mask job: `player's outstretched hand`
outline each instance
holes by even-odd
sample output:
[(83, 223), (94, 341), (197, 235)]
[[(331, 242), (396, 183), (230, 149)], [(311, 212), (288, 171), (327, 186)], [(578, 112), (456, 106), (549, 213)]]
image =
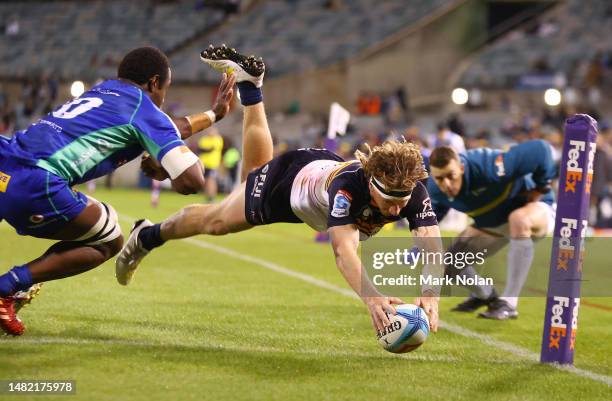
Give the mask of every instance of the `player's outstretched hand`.
[(376, 331), (382, 331), (384, 327), (389, 325), (390, 323), (387, 313), (394, 315), (397, 313), (392, 304), (402, 304), (403, 302), (399, 298), (393, 297), (367, 297), (363, 299), (369, 311), (373, 326)]
[(163, 167), (150, 155), (146, 152), (144, 152), (141, 159), (141, 163), (140, 167), (144, 174), (148, 177), (160, 181), (162, 181), (170, 177)]
[(439, 296), (421, 296), (414, 299), (414, 304), (421, 307), (427, 313), (430, 325), (431, 332), (437, 332), (438, 327), (438, 323), (439, 317), (438, 312)]
[(221, 81), (219, 86), (218, 93), (213, 104), (212, 109), (216, 117), (216, 121), (220, 121), (229, 111), (231, 103), (233, 96), (233, 89), (236, 82), (236, 78), (235, 74), (230, 74), (228, 75), (224, 73)]

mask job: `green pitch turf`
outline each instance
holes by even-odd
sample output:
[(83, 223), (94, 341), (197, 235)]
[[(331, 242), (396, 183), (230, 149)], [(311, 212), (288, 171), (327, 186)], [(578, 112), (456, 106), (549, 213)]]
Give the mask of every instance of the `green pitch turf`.
[[(113, 261), (78, 277), (46, 283), (39, 297), (20, 314), (28, 329), (22, 338), (0, 337), (0, 379), (76, 380), (77, 394), (66, 396), (12, 396), (0, 394), (2, 400), (302, 400), (479, 400), (612, 399), (612, 388), (600, 381), (540, 364), (531, 357), (539, 353), (544, 307), (544, 298), (521, 299), (519, 320), (504, 322), (482, 321), (471, 315), (450, 314), (449, 310), (459, 299), (442, 299), (440, 315), (454, 330), (442, 329), (416, 351), (402, 356), (389, 354), (378, 347), (366, 310), (358, 300), (260, 265), (271, 263), (343, 288), (348, 288), (334, 266), (331, 247), (313, 242), (313, 232), (304, 225), (278, 225), (258, 228), (245, 233), (217, 238), (197, 237), (195, 242), (176, 241), (154, 251), (143, 263), (132, 284), (125, 288), (115, 283)], [(611, 354), (612, 300), (594, 297), (581, 306), (575, 366), (610, 382), (612, 374)], [(186, 204), (200, 202), (200, 198), (163, 193), (159, 209), (150, 208), (147, 191), (99, 191), (95, 196), (114, 205), (122, 217), (122, 227), (127, 234), (133, 217), (147, 217), (157, 222)], [(51, 244), (47, 241), (19, 236), (4, 222), (0, 226), (2, 271), (38, 256)], [(205, 248), (211, 244), (221, 247), (224, 253)], [(238, 254), (259, 259), (247, 261), (236, 257)]]

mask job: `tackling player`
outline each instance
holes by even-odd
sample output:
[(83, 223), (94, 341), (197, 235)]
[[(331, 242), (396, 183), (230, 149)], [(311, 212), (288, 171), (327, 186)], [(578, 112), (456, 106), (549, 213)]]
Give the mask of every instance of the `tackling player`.
[[(478, 315), (485, 318), (500, 320), (518, 317), (517, 307), (518, 297), (526, 279), (533, 259), (534, 247), (533, 238), (540, 238), (553, 231), (555, 215), (554, 195), (549, 184), (556, 173), (550, 145), (540, 139), (516, 145), (506, 152), (485, 148), (474, 149), (458, 154), (453, 148), (444, 146), (434, 149), (429, 159), (431, 172), (427, 185), (437, 217), (440, 221), (451, 207), (474, 218), (474, 223), (460, 234), (451, 246), (451, 251), (464, 251), (477, 252), (487, 249), (486, 256), (491, 256), (509, 242), (507, 261), (507, 282), (502, 298), (498, 296), (493, 286), (468, 286), (473, 293), (466, 301), (455, 307), (453, 311), (472, 312), (483, 306), (488, 306), (488, 310)], [(472, 267), (458, 269), (447, 265), (447, 276), (459, 275), (473, 277), (476, 273)]]
[[(272, 142), (263, 104), (261, 88), (265, 66), (256, 64), (232, 50), (211, 48), (202, 54), (203, 61), (222, 71), (232, 71), (236, 74), (241, 101), (244, 107), (243, 139), (250, 142), (250, 146), (244, 146), (244, 182), (219, 204), (199, 204), (187, 206), (161, 223), (153, 225), (149, 220), (137, 220), (125, 246), (117, 257), (116, 272), (119, 283), (127, 286), (141, 260), (153, 249), (162, 245), (169, 240), (191, 237), (199, 234), (221, 235), (243, 231), (257, 226), (280, 222), (305, 223), (318, 231), (329, 231), (338, 269), (355, 292), (360, 295), (369, 311), (374, 327), (378, 330), (389, 324), (387, 313), (396, 313), (392, 305), (402, 302), (397, 298), (381, 296), (363, 276), (361, 261), (357, 253), (359, 241), (376, 234), (387, 223), (406, 217), (416, 237), (440, 239), (435, 213), (423, 213), (425, 207), (431, 211), (426, 187), (418, 181), (427, 176), (419, 150), (414, 144), (388, 141), (369, 150), (368, 154), (356, 152), (358, 160), (347, 162), (332, 152), (322, 149), (304, 149), (288, 152), (272, 160)], [(415, 302), (422, 306), (429, 316), (433, 331), (437, 330), (438, 314), (438, 298), (433, 289), (428, 289)]]
[(21, 335), (26, 328), (14, 311), (23, 301), (23, 293), (37, 283), (76, 275), (96, 267), (120, 251), (123, 241), (116, 213), (113, 207), (73, 190), (72, 186), (105, 175), (138, 156), (145, 150), (152, 156), (144, 160), (143, 167), (147, 169), (159, 162), (168, 173), (174, 189), (181, 194), (195, 193), (202, 188), (204, 181), (198, 159), (181, 140), (205, 128), (223, 117), (228, 110), (233, 91), (234, 77), (224, 77), (213, 110), (172, 121), (160, 108), (171, 82), (171, 72), (167, 57), (158, 49), (146, 47), (133, 50), (124, 57), (118, 68), (118, 79), (108, 80), (58, 108), (9, 140), (0, 139), (0, 220), (5, 219), (19, 234), (59, 241), (38, 258), (12, 269), (0, 276), (0, 327), (9, 335)]

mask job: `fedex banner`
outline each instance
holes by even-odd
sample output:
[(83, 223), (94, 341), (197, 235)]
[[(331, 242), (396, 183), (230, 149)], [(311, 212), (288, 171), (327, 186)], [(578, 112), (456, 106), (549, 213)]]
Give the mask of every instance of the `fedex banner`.
[(580, 298), (584, 248), (584, 240), (587, 222), (594, 156), (596, 148), (597, 123), (590, 115), (578, 114), (566, 120), (564, 143), (560, 169), (558, 201), (551, 257), (541, 356), (541, 362), (554, 362), (564, 364), (573, 364)]

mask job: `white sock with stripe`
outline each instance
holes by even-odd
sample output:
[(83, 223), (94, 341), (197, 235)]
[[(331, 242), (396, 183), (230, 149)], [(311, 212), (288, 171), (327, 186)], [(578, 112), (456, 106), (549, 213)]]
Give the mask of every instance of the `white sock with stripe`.
[(512, 307), (516, 309), (518, 302), (518, 298), (528, 275), (533, 260), (534, 252), (534, 244), (531, 238), (525, 239), (511, 239), (507, 259), (507, 280), (505, 289), (501, 298), (508, 302)]

